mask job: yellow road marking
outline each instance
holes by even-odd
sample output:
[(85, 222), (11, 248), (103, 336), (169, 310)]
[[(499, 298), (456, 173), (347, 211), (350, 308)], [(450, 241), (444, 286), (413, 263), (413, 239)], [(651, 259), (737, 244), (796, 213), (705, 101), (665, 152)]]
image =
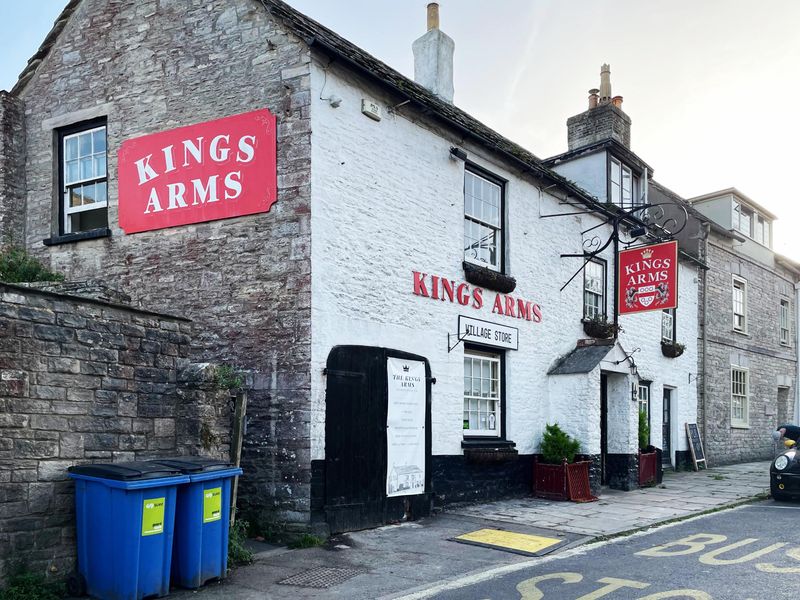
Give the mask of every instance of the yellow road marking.
[(458, 536), (455, 539), (499, 548), (509, 550), (530, 553), (535, 553), (560, 543), (561, 539), (538, 536), (493, 529), (481, 529), (469, 533)]

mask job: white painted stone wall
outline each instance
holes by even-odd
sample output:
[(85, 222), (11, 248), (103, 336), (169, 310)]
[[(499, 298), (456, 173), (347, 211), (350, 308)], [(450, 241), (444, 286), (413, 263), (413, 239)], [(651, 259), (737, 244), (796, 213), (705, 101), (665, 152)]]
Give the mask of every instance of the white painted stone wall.
[[(582, 276), (578, 276), (562, 293), (559, 289), (581, 264), (578, 259), (560, 257), (561, 253), (581, 250), (581, 230), (599, 222), (591, 215), (543, 219), (539, 216), (565, 211), (556, 198), (534, 186), (530, 179), (454, 133), (436, 129), (406, 105), (393, 112), (388, 107), (397, 103), (377, 87), (359, 81), (333, 64), (326, 71), (316, 61), (312, 66), (312, 416), (312, 459), (324, 459), (325, 379), (322, 373), (328, 354), (335, 345), (358, 344), (387, 347), (427, 356), (437, 382), (432, 389), (433, 454), (460, 454), (462, 437), (463, 345), (448, 353), (448, 334), (456, 333), (459, 314), (519, 328), (519, 351), (506, 352), (507, 438), (516, 442), (520, 453), (535, 453), (546, 423), (558, 421), (590, 451), (599, 452), (599, 372), (578, 376), (547, 376), (547, 371), (558, 358), (574, 348), (577, 339), (585, 337), (580, 321), (582, 313)], [(466, 149), (470, 159), (506, 181), (506, 265), (518, 284), (513, 296), (540, 304), (544, 321), (537, 323), (491, 314), (495, 293), (485, 290), (482, 310), (413, 295), (412, 270), (416, 270), (463, 282), (463, 162), (448, 158), (452, 144)], [(643, 347), (635, 356), (658, 383), (669, 379), (687, 387), (686, 365), (695, 365), (692, 350), (676, 361), (660, 358), (660, 313), (635, 317), (623, 345), (625, 349)], [(381, 106), (382, 118), (379, 123), (361, 114), (362, 97)], [(332, 94), (342, 98), (341, 105), (333, 109), (327, 100)], [(632, 407), (628, 419), (635, 418), (635, 403), (626, 401)], [(678, 322), (688, 328), (689, 317)], [(693, 277), (684, 275), (682, 282), (691, 282)]]

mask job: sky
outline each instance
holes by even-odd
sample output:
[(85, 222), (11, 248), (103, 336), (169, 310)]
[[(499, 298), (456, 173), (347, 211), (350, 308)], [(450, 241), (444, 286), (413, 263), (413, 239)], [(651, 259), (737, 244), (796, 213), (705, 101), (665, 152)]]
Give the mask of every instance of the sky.
[[(632, 118), (631, 149), (653, 168), (655, 179), (686, 198), (733, 186), (778, 216), (774, 233), (774, 247), (778, 251), (800, 261), (800, 237), (792, 229), (800, 220), (800, 193), (788, 176), (799, 171), (800, 121), (795, 104), (800, 102), (800, 0), (493, 0), (440, 0), (441, 29), (455, 40), (455, 104), (541, 158), (566, 151), (566, 119), (587, 109), (588, 89), (599, 86), (600, 64), (610, 63), (613, 94), (624, 96), (623, 110)], [(425, 32), (425, 0), (288, 0), (291, 5), (330, 28), (404, 74), (413, 77), (412, 41)], [(0, 89), (10, 89), (64, 6), (67, 0), (0, 1)]]

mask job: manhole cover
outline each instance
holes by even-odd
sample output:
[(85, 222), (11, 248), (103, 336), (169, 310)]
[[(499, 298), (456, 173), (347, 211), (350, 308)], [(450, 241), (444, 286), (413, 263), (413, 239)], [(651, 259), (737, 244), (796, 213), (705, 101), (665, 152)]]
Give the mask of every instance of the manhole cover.
[(363, 572), (353, 569), (322, 567), (317, 567), (289, 577), (278, 582), (279, 584), (315, 588), (328, 588), (341, 583)]

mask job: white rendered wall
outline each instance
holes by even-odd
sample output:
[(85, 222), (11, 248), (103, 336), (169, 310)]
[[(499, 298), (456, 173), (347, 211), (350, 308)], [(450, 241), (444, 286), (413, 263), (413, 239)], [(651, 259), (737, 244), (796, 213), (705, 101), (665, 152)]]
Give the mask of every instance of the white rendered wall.
[(555, 165), (553, 170), (579, 185), (593, 196), (602, 202), (607, 201), (607, 185), (608, 181), (607, 168), (607, 154), (604, 150), (593, 154), (577, 158), (568, 162)]
[[(463, 344), (448, 353), (448, 334), (456, 333), (459, 314), (519, 328), (519, 350), (506, 352), (507, 438), (516, 442), (520, 453), (534, 453), (546, 423), (558, 421), (587, 448), (599, 450), (599, 407), (599, 375), (547, 376), (547, 371), (558, 358), (574, 348), (577, 339), (585, 337), (580, 322), (582, 311), (582, 276), (560, 293), (559, 289), (580, 265), (580, 260), (561, 258), (560, 253), (581, 251), (581, 230), (599, 222), (591, 215), (542, 219), (540, 215), (565, 211), (556, 198), (542, 192), (520, 174), (454, 134), (432, 130), (414, 121), (419, 115), (401, 106), (395, 115), (387, 109), (392, 103), (379, 88), (359, 83), (332, 65), (326, 75), (316, 61), (312, 69), (312, 416), (312, 459), (324, 459), (325, 377), (321, 374), (330, 350), (337, 345), (354, 344), (388, 347), (428, 357), (436, 383), (432, 388), (432, 437), (434, 454), (460, 454), (462, 438)], [(512, 296), (540, 304), (544, 318), (540, 323), (491, 314), (495, 293), (485, 289), (482, 310), (413, 295), (413, 269), (463, 282), (463, 193), (464, 163), (448, 158), (453, 144), (466, 149), (470, 159), (506, 181), (506, 266), (518, 285)], [(361, 114), (362, 97), (375, 102), (382, 108), (382, 120), (377, 122)], [(660, 319), (648, 337), (657, 352), (660, 338)], [(332, 94), (343, 98), (339, 108), (332, 108), (326, 100)], [(566, 393), (570, 385), (577, 389), (582, 378), (586, 384), (578, 394)]]

